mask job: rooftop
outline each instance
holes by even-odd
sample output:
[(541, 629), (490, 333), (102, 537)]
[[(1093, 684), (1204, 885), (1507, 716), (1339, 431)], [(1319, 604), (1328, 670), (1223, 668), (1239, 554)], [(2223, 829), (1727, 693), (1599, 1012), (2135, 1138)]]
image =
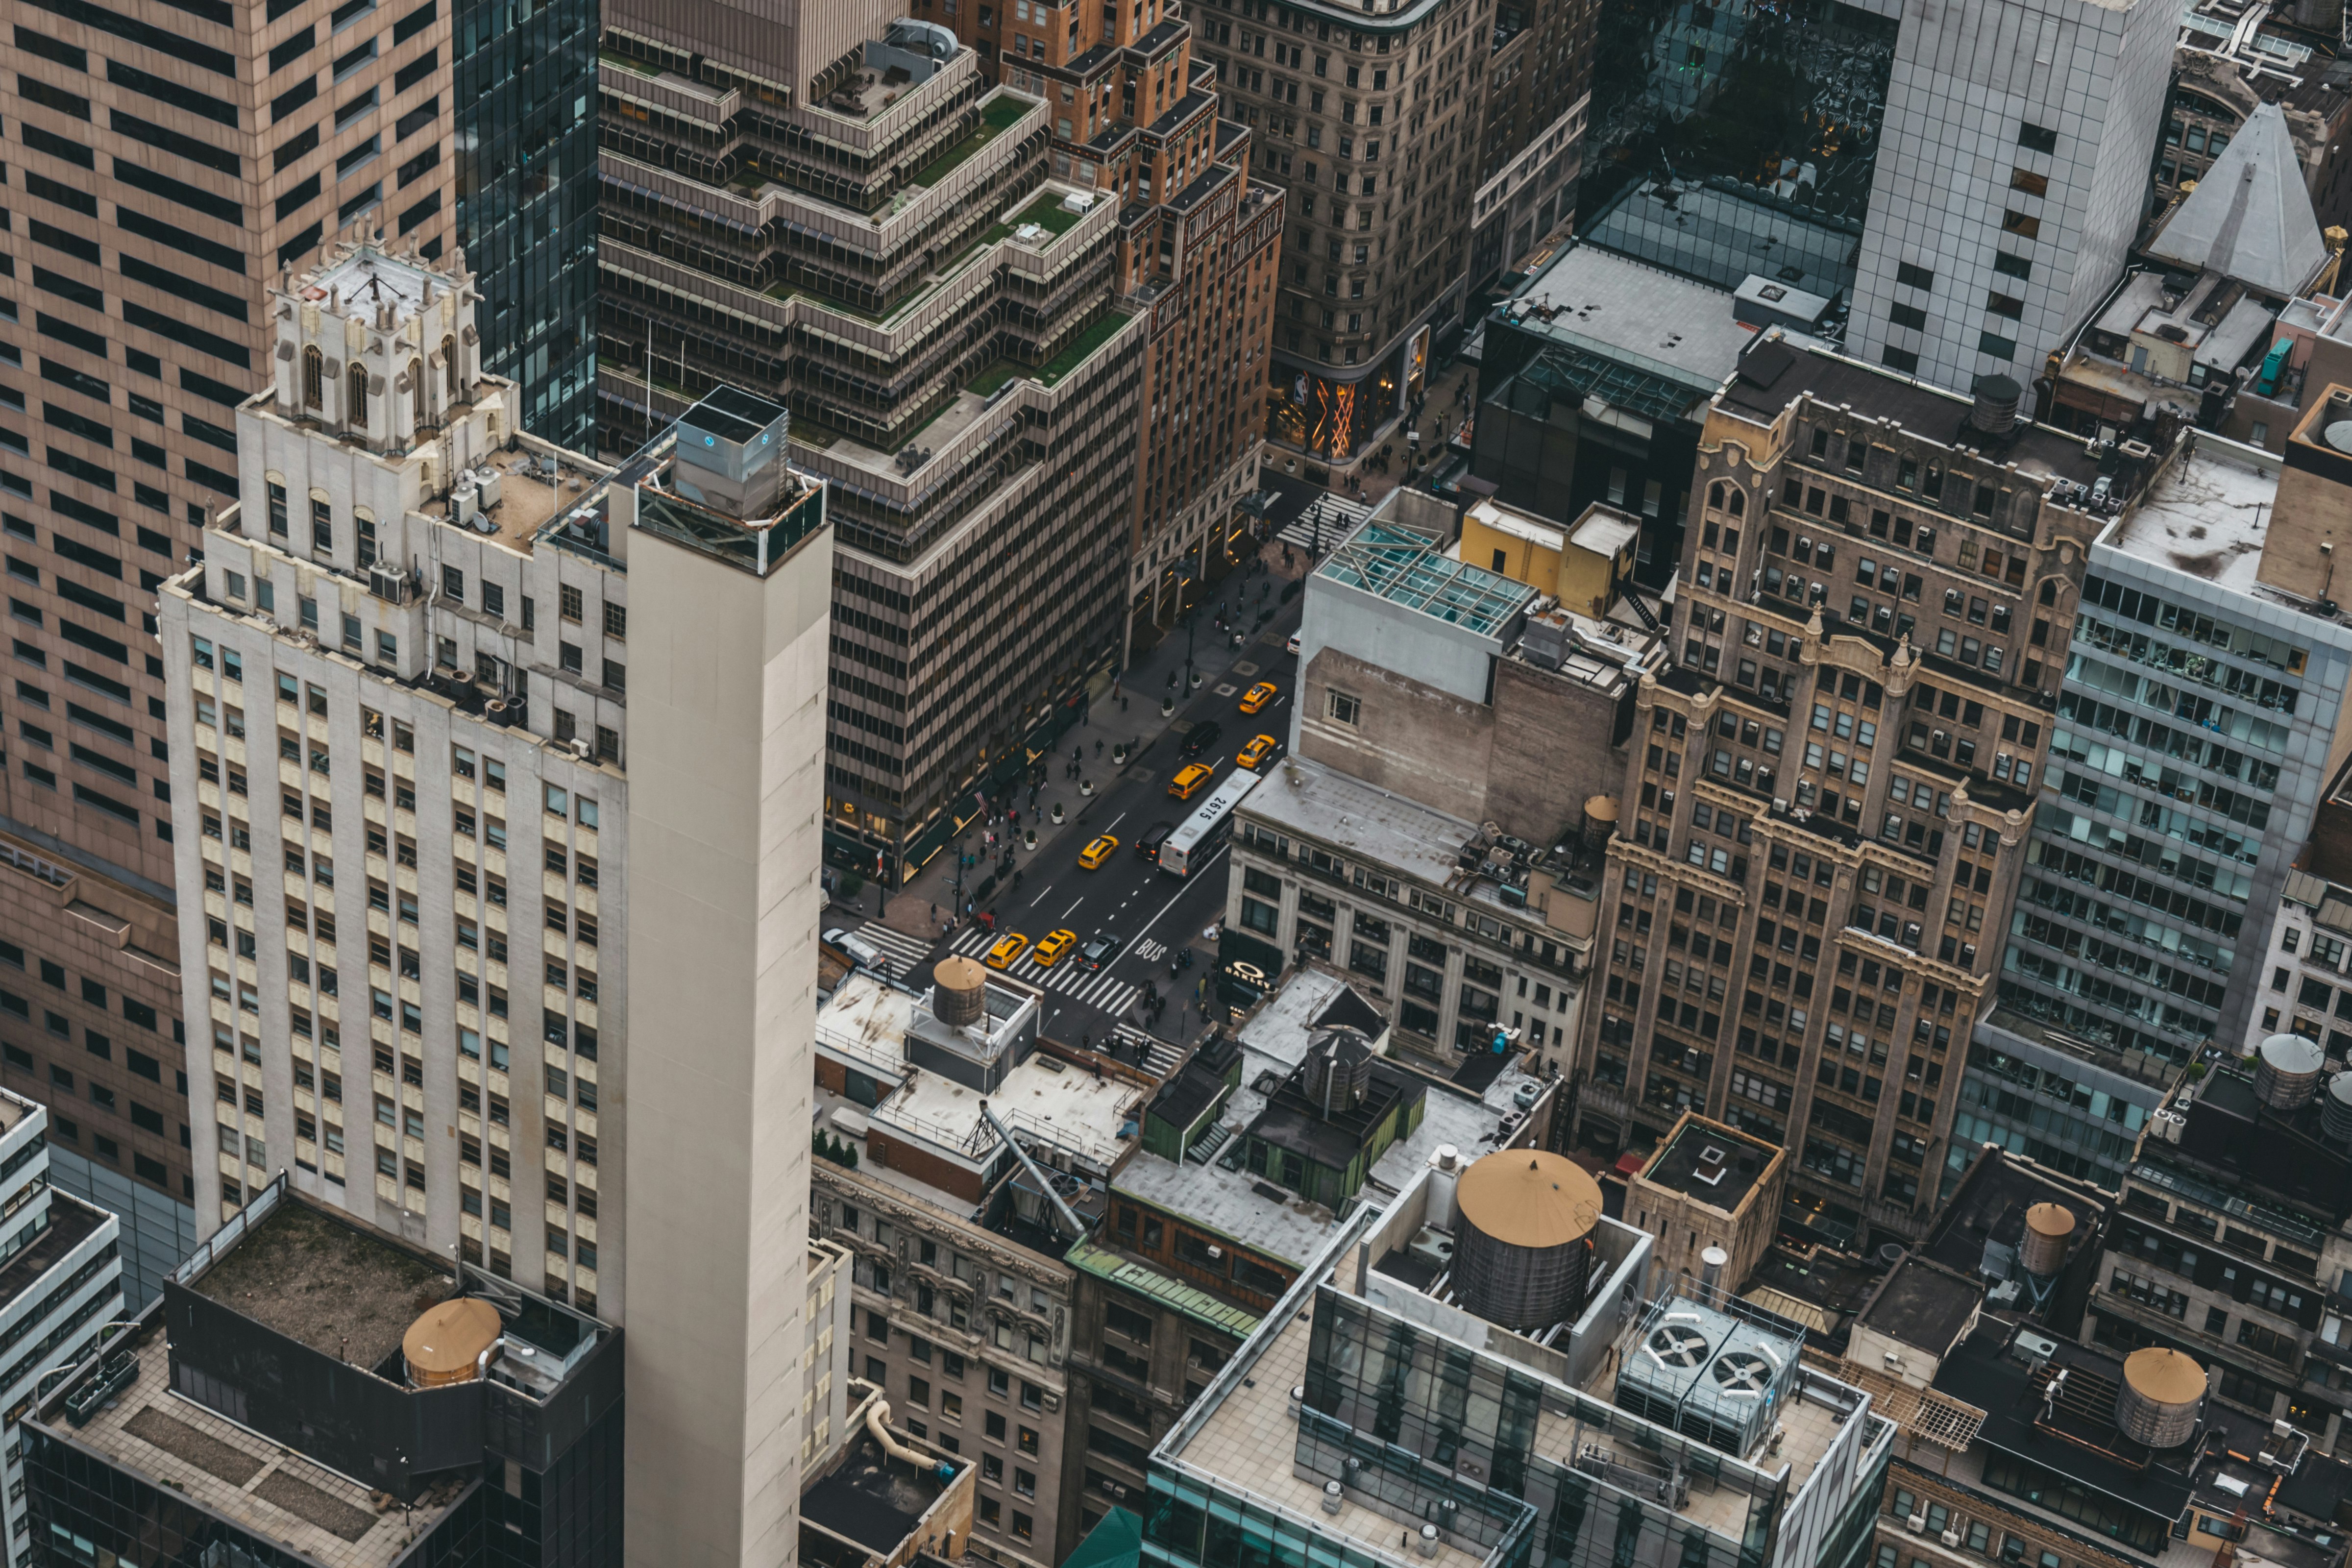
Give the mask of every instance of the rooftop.
[(61, 1429), (113, 1464), (173, 1490), (256, 1535), (331, 1568), (380, 1568), (398, 1561), (477, 1480), (474, 1471), (457, 1470), (431, 1486), (408, 1507), (174, 1394), (162, 1311), (153, 1310), (123, 1349), (136, 1360), (135, 1381), (92, 1413), (84, 1426)]
[[(1112, 1180), (1113, 1189), (1267, 1256), (1300, 1265), (1313, 1258), (1328, 1238), (1336, 1216), (1329, 1209), (1252, 1174), (1239, 1165), (1243, 1144), (1230, 1137), (1207, 1163), (1191, 1157), (1177, 1163), (1139, 1149)], [(1244, 1020), (1234, 1035), (1243, 1053), (1241, 1081), (1220, 1112), (1219, 1122), (1235, 1135), (1251, 1126), (1305, 1058), (1315, 1036), (1338, 1024), (1364, 1029), (1377, 1047), (1387, 1026), (1338, 973), (1310, 965), (1296, 970)], [(1366, 1201), (1376, 1205), (1412, 1182), (1440, 1146), (1451, 1144), (1469, 1158), (1501, 1145), (1520, 1130), (1547, 1084), (1517, 1069), (1514, 1058), (1478, 1093), (1392, 1068), (1424, 1095), (1422, 1124), (1386, 1152), (1369, 1173)]]
[[(1592, 1272), (1570, 1320), (1532, 1339), (1472, 1315), (1442, 1282), (1432, 1295), (1398, 1247), (1437, 1227), (1426, 1171), (1381, 1210), (1364, 1209), (1336, 1228), (1299, 1281), (1159, 1447), (1153, 1465), (1190, 1473), (1318, 1532), (1343, 1532), (1374, 1561), (1465, 1567), (1509, 1560), (1528, 1530), (1613, 1531), (1622, 1510), (1608, 1506), (1538, 1518), (1556, 1494), (1548, 1485), (1490, 1490), (1481, 1466), (1493, 1431), (1465, 1430), (1459, 1471), (1431, 1429), (1408, 1417), (1401, 1438), (1371, 1439), (1372, 1407), (1388, 1400), (1361, 1381), (1373, 1343), (1413, 1363), (1398, 1383), (1409, 1405), (1423, 1400), (1422, 1363), (1435, 1357), (1469, 1376), (1475, 1412), (1482, 1387), (1509, 1379), (1536, 1392), (1529, 1463), (1556, 1472), (1573, 1468), (1617, 1500), (1664, 1506), (1728, 1554), (1777, 1513), (1785, 1520), (1817, 1478), (1842, 1502), (1867, 1447), (1891, 1441), (1892, 1426), (1867, 1416), (1868, 1396), (1801, 1362), (1797, 1342), (1732, 1304), (1705, 1303), (1676, 1282), (1649, 1311), (1635, 1310), (1650, 1269), (1650, 1237), (1609, 1219), (1598, 1219)], [(1436, 1541), (1410, 1550), (1401, 1544), (1425, 1517), (1448, 1521)], [(1328, 1375), (1316, 1376), (1309, 1364), (1327, 1342)], [(1662, 1398), (1680, 1411), (1652, 1421)], [(1304, 1410), (1288, 1391), (1310, 1390)], [(1665, 1334), (1664, 1358), (1648, 1348)]]
[(1947, 1268), (1964, 1274), (1997, 1279), (2010, 1278), (2010, 1264), (2023, 1237), (2026, 1210), (2038, 1203), (2057, 1203), (2074, 1215), (2076, 1223), (2069, 1251), (2097, 1247), (2108, 1206), (2105, 1195), (2088, 1184), (2060, 1175), (2022, 1156), (1990, 1144), (1977, 1153), (1959, 1184), (1938, 1208), (1929, 1235), (1916, 1252)]
[(979, 1154), (995, 1147), (996, 1135), (985, 1128), (980, 1112), (983, 1100), (1001, 1121), (1108, 1167), (1117, 1160), (1123, 1142), (1133, 1142), (1132, 1126), (1148, 1095), (1131, 1081), (1076, 1067), (1058, 1057), (1040, 1053), (1014, 1066), (992, 1096), (931, 1072), (913, 1069), (901, 1088), (872, 1110), (872, 1120), (910, 1131), (930, 1142)]
[(2254, 592), (2269, 514), (2276, 498), (2280, 458), (2201, 431), (2189, 437), (2190, 445), (2158, 477), (2135, 507), (2110, 527), (2098, 542), (2101, 547), (2177, 569), (2251, 596)]
[(446, 273), (437, 273), (420, 261), (389, 253), (371, 245), (339, 247), (299, 281), (300, 297), (306, 300), (323, 304), (333, 298), (346, 312), (364, 311), (372, 318), (378, 307), (390, 307), (396, 321), (420, 312), (428, 301), (428, 290), (447, 293), (457, 280)]
[[(924, 1517), (953, 1486), (953, 1477), (943, 1481), (936, 1468), (921, 1468), (888, 1454), (869, 1430), (861, 1426), (845, 1445), (835, 1467), (801, 1492), (801, 1513), (805, 1520), (855, 1542), (887, 1559), (919, 1529)], [(958, 1471), (963, 1466), (900, 1432), (892, 1434), (901, 1444)]]
[[(439, 521), (460, 523), (520, 553), (530, 554), (539, 533), (568, 503), (580, 501), (589, 484), (603, 477), (602, 470), (562, 461), (551, 450), (542, 453), (520, 448), (512, 453), (499, 452), (477, 468), (456, 476), (456, 482), (423, 501), (417, 510)], [(473, 503), (462, 517), (459, 497), (470, 474)]]
[(1512, 619), (1537, 595), (1533, 588), (1495, 573), (1463, 563), (1448, 554), (1446, 541), (1433, 531), (1386, 518), (1370, 519), (1330, 553), (1317, 575), (1484, 636), (1506, 636)]
[[(1897, 421), (1907, 433), (1947, 446), (1980, 446), (1987, 438), (1963, 429), (1972, 401), (1903, 375), (1856, 361), (1821, 346), (1790, 339), (1775, 328), (1756, 340), (1717, 396), (1719, 406), (1761, 423), (1770, 423), (1801, 395), (1827, 406), (1850, 405), (1878, 419)], [(1983, 445), (1986, 459), (2013, 463), (2027, 475), (2089, 485), (2101, 476), (2101, 467), (2084, 438), (2045, 426), (2020, 423), (2002, 446)]]
[(2303, 292), (2330, 256), (2313, 211), (2305, 173), (2282, 109), (2274, 102), (2256, 106), (2191, 193), (2178, 205), (2146, 247), (2153, 257), (2194, 270), (2219, 273), (2284, 300)]
[(1715, 389), (1730, 372), (1753, 333), (1734, 319), (1732, 293), (1598, 245), (1580, 244), (1564, 250), (1503, 307), (1501, 319), (1526, 331), (1685, 384), (1699, 397)]
[[(1933, 1386), (1986, 1412), (1979, 1440), (1991, 1447), (2025, 1459), (2109, 1497), (2168, 1528), (2187, 1506), (2193, 1489), (2189, 1472), (2194, 1447), (2154, 1450), (2124, 1436), (2115, 1425), (2115, 1396), (2124, 1373), (2121, 1361), (2101, 1350), (1989, 1316), (1942, 1362)], [(2045, 1386), (2060, 1369), (2067, 1374), (2060, 1397), (2045, 1413)]]
[(454, 1277), (351, 1224), (338, 1223), (304, 1204), (282, 1203), (191, 1281), (191, 1289), (302, 1344), (358, 1366), (375, 1368), (400, 1351), (404, 1333), (425, 1309), (459, 1292)]
[[(1525, 877), (1543, 869), (1552, 853), (1515, 840), (1488, 842), (1479, 826), (1372, 785), (1316, 761), (1294, 755), (1285, 759), (1239, 807), (1241, 815), (1289, 833), (1315, 839), (1376, 865), (1495, 909), (1516, 909), (1497, 897), (1497, 868), (1525, 886)], [(1498, 867), (1496, 857), (1514, 861), (1508, 868)]]
[(1635, 1180), (1682, 1194), (1728, 1214), (1737, 1211), (1782, 1150), (1721, 1124), (1685, 1113)]
[(1948, 1352), (1979, 1310), (1983, 1300), (1983, 1285), (1973, 1278), (1915, 1256), (1907, 1256), (1895, 1265), (1860, 1316), (1860, 1322), (1881, 1335), (1939, 1357)]

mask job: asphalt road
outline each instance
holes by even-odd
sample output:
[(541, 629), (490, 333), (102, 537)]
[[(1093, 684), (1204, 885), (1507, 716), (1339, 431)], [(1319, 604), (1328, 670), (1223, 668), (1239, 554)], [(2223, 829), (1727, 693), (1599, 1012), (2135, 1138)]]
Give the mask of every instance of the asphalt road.
[[(970, 924), (928, 953), (919, 973), (953, 951), (979, 958), (1005, 932), (1018, 932), (1034, 942), (1063, 928), (1079, 939), (1053, 966), (1042, 967), (1025, 953), (1007, 973), (1046, 992), (1045, 1031), (1059, 1042), (1098, 1047), (1108, 1039), (1122, 1060), (1150, 1060), (1153, 1037), (1188, 1039), (1203, 1020), (1193, 998), (1213, 971), (1216, 943), (1207, 936), (1225, 907), (1228, 848), (1223, 847), (1185, 878), (1164, 873), (1134, 852), (1137, 840), (1159, 822), (1180, 823), (1205, 798), (1205, 792), (1183, 803), (1166, 794), (1170, 778), (1189, 761), (1213, 762), (1219, 784), (1232, 770), (1236, 752), (1257, 733), (1287, 737), (1297, 662), (1285, 648), (1299, 622), (1300, 603), (1295, 599), (1247, 646), (1232, 671), (1180, 705), (1167, 730), (1129, 763), (1049, 845), (1022, 861), (1023, 886), (994, 899), (995, 931)], [(1197, 759), (1181, 756), (1183, 732), (1201, 722), (1215, 722), (1223, 731), (1214, 746)], [(1280, 689), (1276, 700), (1255, 716), (1238, 713), (1239, 699), (1255, 680), (1273, 680)], [(1078, 867), (1078, 852), (1101, 833), (1121, 841), (1109, 861), (1093, 871)], [(1110, 933), (1120, 944), (1097, 971), (1087, 969), (1079, 949), (1098, 933)], [(1171, 996), (1156, 1026), (1148, 1030), (1141, 1003), (1149, 986)], [(1189, 946), (1194, 952), (1192, 967), (1171, 975), (1170, 956)]]

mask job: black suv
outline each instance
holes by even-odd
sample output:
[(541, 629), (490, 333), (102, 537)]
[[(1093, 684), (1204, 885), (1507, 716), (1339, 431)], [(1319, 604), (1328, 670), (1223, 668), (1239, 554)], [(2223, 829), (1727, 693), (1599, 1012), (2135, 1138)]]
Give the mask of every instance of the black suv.
[(1166, 840), (1173, 833), (1175, 825), (1168, 821), (1159, 821), (1138, 838), (1135, 848), (1139, 857), (1156, 863)]
[(1197, 758), (1215, 746), (1223, 735), (1221, 726), (1214, 722), (1202, 722), (1192, 726), (1182, 738), (1181, 753), (1187, 758)]

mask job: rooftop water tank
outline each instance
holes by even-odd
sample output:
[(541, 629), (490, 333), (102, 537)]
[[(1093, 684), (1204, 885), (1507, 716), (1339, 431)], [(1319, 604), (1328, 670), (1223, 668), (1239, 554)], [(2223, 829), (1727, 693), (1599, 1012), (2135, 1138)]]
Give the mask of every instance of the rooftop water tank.
[(461, 1298), (442, 1301), (426, 1310), (403, 1336), (404, 1357), (411, 1382), (419, 1388), (446, 1386), (474, 1380), (480, 1356), (499, 1339), (503, 1328), (498, 1310), (488, 1302), (479, 1299)]
[(1317, 1035), (1303, 1062), (1303, 1091), (1327, 1118), (1361, 1107), (1369, 1089), (1373, 1052), (1365, 1037), (1353, 1028), (1336, 1027)]
[(964, 1027), (980, 1022), (984, 1013), (985, 972), (982, 965), (967, 956), (954, 955), (940, 962), (934, 970), (935, 988), (932, 1002), (933, 1014), (942, 1022), (953, 1027)]
[(2116, 1425), (2125, 1436), (2155, 1449), (2173, 1448), (2187, 1441), (2195, 1429), (2207, 1388), (2207, 1372), (2192, 1358), (2170, 1348), (2152, 1346), (2134, 1352), (2124, 1363), (2124, 1377), (2116, 1391)]
[(2076, 1223), (2074, 1215), (2063, 1205), (2050, 1201), (2032, 1205), (2026, 1211), (2024, 1230), (2019, 1245), (2019, 1260), (2027, 1274), (2044, 1279), (2056, 1274), (2062, 1266)]
[(2352, 1071), (2338, 1072), (2330, 1081), (2326, 1093), (2322, 1100), (2322, 1129), (2327, 1139), (2339, 1144), (2352, 1144)]
[(1591, 1174), (1559, 1154), (1514, 1148), (1488, 1154), (1470, 1165), (1456, 1183), (1457, 1226), (1454, 1282), (1465, 1309), (1500, 1326), (1519, 1331), (1540, 1330), (1573, 1315), (1584, 1297), (1591, 1237), (1601, 1215), (1601, 1193)]
[(2293, 1112), (2309, 1102), (2316, 1093), (2326, 1056), (2319, 1043), (2294, 1034), (2278, 1034), (2264, 1038), (2256, 1053), (2254, 1086), (2257, 1098), (2267, 1107), (2282, 1112)]

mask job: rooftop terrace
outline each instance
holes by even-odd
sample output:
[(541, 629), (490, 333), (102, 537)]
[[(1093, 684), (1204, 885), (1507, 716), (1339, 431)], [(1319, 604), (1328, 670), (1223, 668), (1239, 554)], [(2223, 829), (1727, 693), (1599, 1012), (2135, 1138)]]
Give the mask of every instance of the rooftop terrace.
[(136, 1380), (96, 1409), (84, 1426), (57, 1429), (125, 1470), (142, 1476), (253, 1533), (328, 1568), (386, 1568), (436, 1526), (477, 1477), (463, 1471), (441, 1479), (405, 1508), (390, 1497), (230, 1421), (174, 1393), (162, 1312), (156, 1311), (122, 1349), (137, 1360)]
[(2100, 546), (2179, 570), (2243, 594), (2253, 595), (2271, 510), (2275, 500), (2281, 459), (2272, 454), (2200, 432), (2141, 498), (2139, 505), (2121, 517), (2099, 541)]
[(394, 1247), (348, 1224), (335, 1222), (307, 1205), (281, 1203), (272, 1214), (194, 1279), (190, 1288), (293, 1340), (348, 1363), (373, 1369), (399, 1351), (404, 1334), (425, 1310), (458, 1293), (456, 1279), (405, 1250)]

